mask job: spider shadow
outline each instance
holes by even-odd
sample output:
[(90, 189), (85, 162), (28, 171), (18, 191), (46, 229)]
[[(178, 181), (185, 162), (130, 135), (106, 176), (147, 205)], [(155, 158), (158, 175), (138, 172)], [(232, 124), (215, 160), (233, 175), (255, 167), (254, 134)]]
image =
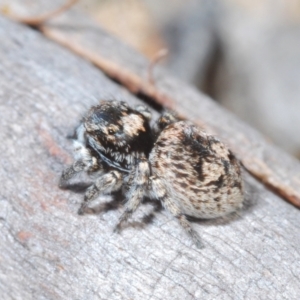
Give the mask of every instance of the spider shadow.
[(215, 218), (206, 219), (204, 218), (198, 218), (191, 216), (186, 216), (189, 222), (194, 223), (203, 226), (224, 226), (241, 218), (240, 215), (235, 212), (234, 212), (227, 215)]
[(153, 221), (155, 218), (156, 213), (162, 211), (163, 208), (161, 203), (158, 201), (152, 200), (146, 197), (146, 198), (143, 199), (142, 204), (143, 205), (150, 204), (152, 207), (151, 211), (144, 214), (140, 220), (139, 221), (135, 220), (130, 220), (123, 224), (121, 230), (123, 230), (129, 228), (142, 229), (146, 228), (149, 224), (153, 223)]
[[(93, 201), (91, 206), (87, 207), (84, 212), (85, 215), (100, 215), (108, 212), (117, 210), (122, 207), (124, 207), (124, 194), (120, 191), (111, 193), (110, 195), (100, 195), (97, 200)], [(154, 201), (146, 197), (142, 200), (142, 205), (151, 204), (152, 208), (150, 212), (146, 212), (139, 221), (130, 221), (130, 220), (123, 224), (121, 230), (132, 227), (135, 228), (145, 228), (147, 225), (152, 223), (155, 217), (155, 213), (156, 213), (162, 210), (162, 204), (158, 201)], [(79, 182), (77, 183), (70, 183), (62, 187), (62, 189), (67, 190), (80, 194), (84, 194), (87, 188), (93, 184), (90, 182)]]
[[(245, 180), (245, 196), (242, 209), (219, 218), (209, 219), (204, 219), (188, 216), (187, 217), (190, 222), (198, 224), (202, 226), (224, 226), (241, 219), (244, 215), (252, 212), (257, 204), (261, 188), (254, 179), (249, 180), (250, 175), (244, 175), (248, 180)], [(84, 214), (100, 215), (110, 211), (115, 211), (124, 206), (124, 196), (121, 191), (112, 193), (111, 195), (100, 195), (98, 200), (95, 200), (92, 205), (85, 210)], [(142, 229), (153, 222), (156, 213), (162, 211), (162, 204), (158, 201), (152, 200), (148, 198), (144, 198), (142, 202), (143, 205), (147, 204), (151, 204), (153, 208), (147, 212), (138, 220), (130, 220), (121, 225), (121, 230), (128, 228), (137, 228)], [(92, 182), (80, 182), (76, 183), (73, 183), (63, 187), (63, 189), (66, 189), (76, 193), (83, 194), (88, 187), (92, 185)]]
[(92, 185), (92, 183), (85, 182), (81, 182), (79, 183), (69, 183), (65, 185), (61, 186), (60, 185), (60, 189), (65, 190), (69, 190), (75, 193), (82, 194), (86, 191), (86, 189)]

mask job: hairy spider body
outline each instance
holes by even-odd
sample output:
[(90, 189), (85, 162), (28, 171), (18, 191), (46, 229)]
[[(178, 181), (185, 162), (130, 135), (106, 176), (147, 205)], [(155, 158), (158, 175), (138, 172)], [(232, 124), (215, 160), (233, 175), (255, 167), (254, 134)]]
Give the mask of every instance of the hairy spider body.
[(167, 201), (174, 201), (182, 214), (200, 218), (214, 218), (236, 210), (241, 204), (242, 196), (241, 192), (242, 188), (242, 183), (239, 164), (232, 154), (220, 141), (200, 130), (193, 125), (183, 121), (179, 121), (167, 126), (161, 133), (153, 148), (149, 159), (152, 171), (153, 178), (159, 178), (165, 190), (165, 197), (173, 198)]
[(130, 171), (138, 158), (142, 158), (149, 155), (153, 144), (150, 126), (147, 118), (139, 112), (128, 107), (126, 103), (116, 102), (111, 103), (109, 102), (95, 107), (91, 108), (83, 123), (79, 128), (80, 134), (84, 136), (86, 146), (98, 154), (102, 161), (108, 165), (126, 172)]
[(126, 199), (125, 210), (120, 219), (116, 229), (136, 210), (144, 196), (159, 200), (168, 211), (178, 219), (180, 223), (193, 239), (197, 246), (201, 247), (200, 237), (192, 228), (186, 216), (191, 216), (201, 218), (214, 218), (234, 211), (241, 207), (243, 199), (243, 186), (239, 163), (231, 152), (216, 138), (207, 134), (188, 122), (178, 121), (174, 115), (170, 113), (163, 114), (151, 129), (149, 123), (151, 115), (147, 109), (142, 106), (131, 108), (124, 102), (112, 101), (104, 101), (99, 105), (92, 107), (76, 131), (74, 141), (75, 163), (62, 173), (60, 184), (63, 188), (73, 176), (82, 171), (90, 173), (99, 172), (94, 184), (87, 189), (79, 213), (84, 213), (88, 203), (101, 194), (107, 194), (121, 189)]

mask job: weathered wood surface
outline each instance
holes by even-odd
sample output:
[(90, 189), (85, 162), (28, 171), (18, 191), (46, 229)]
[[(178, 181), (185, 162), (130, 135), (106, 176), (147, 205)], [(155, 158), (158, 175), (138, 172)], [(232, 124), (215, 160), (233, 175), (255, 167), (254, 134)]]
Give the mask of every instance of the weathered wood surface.
[[(101, 29), (97, 24), (75, 9), (72, 10), (46, 23), (41, 29), (45, 35), (91, 61), (103, 70), (106, 74), (119, 80), (125, 86), (132, 91), (142, 90), (162, 104), (167, 105), (180, 112), (182, 116), (204, 127), (209, 131), (215, 133), (227, 143), (243, 163), (247, 170), (274, 190), (280, 195), (300, 208), (300, 166), (298, 161), (272, 145), (259, 133), (243, 123), (231, 114), (223, 110), (215, 103), (189, 86), (182, 83), (170, 76), (160, 69), (156, 70), (157, 78), (156, 87), (148, 84), (140, 78), (146, 78), (147, 69), (149, 62), (130, 48), (120, 44), (113, 38)], [(62, 4), (61, 0), (51, 2), (44, 0), (27, 4), (19, 0), (11, 3), (12, 14), (31, 15), (49, 10)], [(0, 3), (7, 3), (7, 0), (0, 0)]]
[[(129, 226), (119, 234), (113, 234), (112, 230), (122, 210), (121, 206), (92, 215), (78, 216), (77, 211), (83, 195), (57, 189), (57, 181), (63, 167), (71, 161), (69, 142), (66, 138), (87, 108), (104, 98), (124, 99), (131, 104), (139, 102), (125, 90), (115, 84), (89, 63), (47, 40), (39, 33), (1, 17), (0, 22), (0, 117), (1, 126), (0, 137), (1, 164), (0, 175), (1, 184), (0, 213), (0, 299), (297, 299), (300, 293), (300, 260), (299, 211), (276, 196), (246, 174), (246, 204), (244, 209), (235, 216), (215, 220), (194, 222), (193, 226), (202, 236), (205, 247), (202, 251), (195, 248), (175, 220), (163, 210), (156, 212), (152, 218), (153, 206), (147, 203), (138, 210)], [(218, 117), (219, 127), (227, 128), (227, 118), (220, 109), (215, 113), (215, 106), (211, 106), (211, 114)], [(178, 82), (177, 88), (169, 91), (176, 99), (180, 97), (181, 90)], [(121, 52), (121, 46), (112, 42), (106, 46), (112, 53), (117, 46)], [(239, 134), (230, 130), (231, 139), (239, 139)], [(128, 54), (129, 63), (134, 63), (136, 58)], [(142, 219), (153, 220), (142, 227)], [(182, 100), (190, 95), (182, 94)], [(240, 124), (241, 133), (245, 128)], [(239, 125), (238, 121), (234, 121), (235, 126)]]

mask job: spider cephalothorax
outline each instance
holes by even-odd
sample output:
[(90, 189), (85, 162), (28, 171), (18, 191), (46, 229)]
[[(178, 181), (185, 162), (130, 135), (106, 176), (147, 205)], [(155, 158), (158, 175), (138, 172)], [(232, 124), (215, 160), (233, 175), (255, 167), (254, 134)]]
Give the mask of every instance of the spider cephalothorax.
[(99, 105), (92, 107), (77, 129), (74, 140), (75, 163), (66, 169), (61, 176), (60, 186), (65, 186), (74, 175), (82, 171), (90, 173), (99, 172), (99, 176), (87, 190), (79, 213), (84, 213), (88, 203), (100, 195), (122, 190), (127, 201), (125, 211), (121, 217), (117, 228), (136, 210), (144, 196), (161, 201), (164, 207), (176, 217), (184, 228), (190, 234), (197, 246), (201, 245), (198, 234), (193, 230), (186, 216), (205, 218), (214, 218), (231, 212), (241, 207), (243, 199), (243, 186), (239, 163), (231, 152), (217, 139), (207, 134), (188, 122), (184, 121), (179, 121), (173, 113), (165, 112), (157, 121), (151, 130), (149, 123), (151, 116), (150, 112), (142, 106), (131, 108), (124, 102), (112, 101), (104, 101)]
[(106, 163), (125, 169), (129, 171), (137, 158), (143, 157), (147, 157), (153, 145), (151, 130), (145, 114), (131, 108), (124, 102), (112, 101), (114, 102), (104, 102), (97, 106), (91, 108), (88, 114), (84, 119), (83, 124), (85, 131), (86, 142)]

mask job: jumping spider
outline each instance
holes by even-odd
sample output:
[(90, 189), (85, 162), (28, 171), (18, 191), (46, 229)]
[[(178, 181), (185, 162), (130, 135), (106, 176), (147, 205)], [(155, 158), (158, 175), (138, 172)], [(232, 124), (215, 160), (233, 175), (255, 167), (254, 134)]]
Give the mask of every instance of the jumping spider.
[(167, 211), (179, 220), (180, 224), (192, 238), (197, 246), (201, 247), (200, 237), (192, 228), (186, 216), (209, 219), (221, 216), (234, 211), (241, 207), (243, 200), (243, 186), (239, 163), (233, 154), (216, 138), (207, 134), (188, 122), (179, 120), (170, 112), (164, 113), (151, 128), (149, 124), (152, 115), (144, 106), (139, 106), (133, 109), (125, 102), (113, 101), (103, 101), (98, 105), (91, 108), (75, 132), (74, 145), (75, 163), (63, 171), (60, 181), (60, 186), (64, 187), (73, 176), (82, 171), (90, 173), (99, 172), (99, 176), (87, 190), (78, 214), (83, 214), (89, 203), (99, 195), (121, 190), (126, 198), (125, 210), (118, 222), (117, 229), (137, 209), (144, 196), (159, 200)]

